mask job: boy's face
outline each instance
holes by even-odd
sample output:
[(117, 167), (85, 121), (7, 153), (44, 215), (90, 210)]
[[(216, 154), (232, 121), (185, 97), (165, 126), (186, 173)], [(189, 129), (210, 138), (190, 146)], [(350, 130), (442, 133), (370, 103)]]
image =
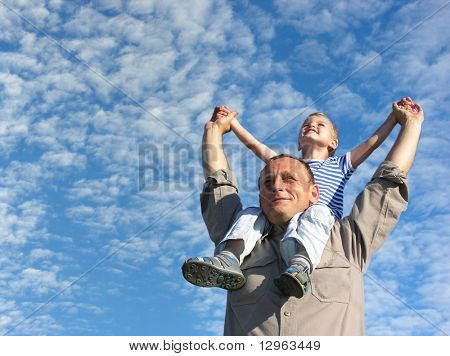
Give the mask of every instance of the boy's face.
[(329, 119), (323, 116), (316, 115), (306, 119), (302, 125), (301, 131), (298, 138), (298, 149), (300, 150), (306, 145), (316, 145), (320, 147), (326, 147), (330, 153), (336, 149), (338, 144), (336, 134), (333, 128), (333, 125)]

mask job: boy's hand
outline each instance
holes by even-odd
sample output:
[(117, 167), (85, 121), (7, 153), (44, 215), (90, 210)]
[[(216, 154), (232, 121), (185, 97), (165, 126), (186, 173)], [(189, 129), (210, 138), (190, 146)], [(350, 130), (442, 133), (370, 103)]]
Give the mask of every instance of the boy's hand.
[(221, 132), (224, 133), (229, 132), (231, 129), (231, 122), (237, 117), (238, 113), (237, 111), (233, 111), (228, 108), (229, 107), (223, 106), (217, 106), (214, 110), (213, 114), (209, 122), (213, 122), (216, 126), (220, 128)]
[(415, 105), (411, 98), (409, 97), (405, 98), (403, 98), (398, 101), (397, 104), (398, 106), (403, 107), (410, 111), (417, 111), (413, 106)]
[(409, 98), (402, 98), (398, 103), (393, 103), (392, 107), (394, 115), (398, 123), (403, 126), (407, 121), (417, 121), (421, 123), (424, 119), (423, 110), (419, 104), (414, 102)]

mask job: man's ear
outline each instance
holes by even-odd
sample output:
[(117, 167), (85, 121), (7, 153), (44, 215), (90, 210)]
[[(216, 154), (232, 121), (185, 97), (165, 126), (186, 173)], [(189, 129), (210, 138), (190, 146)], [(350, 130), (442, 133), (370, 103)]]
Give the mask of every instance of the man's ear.
[(319, 199), (319, 186), (317, 184), (313, 184), (311, 188), (310, 195), (310, 202), (313, 203), (317, 203)]

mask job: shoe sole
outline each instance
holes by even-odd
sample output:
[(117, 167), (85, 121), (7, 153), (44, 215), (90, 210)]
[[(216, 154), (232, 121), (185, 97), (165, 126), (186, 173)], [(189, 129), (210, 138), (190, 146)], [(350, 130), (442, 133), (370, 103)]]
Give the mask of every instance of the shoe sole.
[(245, 276), (225, 270), (202, 261), (186, 260), (182, 267), (183, 277), (189, 282), (197, 286), (204, 287), (217, 287), (228, 290), (235, 290), (241, 288), (245, 283)]
[(303, 297), (304, 293), (302, 286), (299, 283), (294, 277), (288, 274), (282, 274), (280, 277), (275, 279), (274, 283), (276, 286), (284, 295), (289, 296), (293, 296), (299, 299)]

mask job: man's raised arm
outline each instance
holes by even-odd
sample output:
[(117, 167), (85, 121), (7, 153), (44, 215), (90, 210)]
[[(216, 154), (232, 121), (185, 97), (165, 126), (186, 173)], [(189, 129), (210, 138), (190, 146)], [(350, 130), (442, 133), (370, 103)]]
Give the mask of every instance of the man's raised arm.
[[(411, 167), (413, 162), (420, 136), (422, 124), (424, 120), (424, 114), (420, 105), (416, 103), (412, 103), (405, 106), (400, 106), (396, 103), (393, 104), (393, 111), (395, 116), (401, 127), (399, 134), (393, 146), (387, 156), (385, 161), (391, 161), (397, 166), (406, 174), (407, 174)], [(407, 102), (406, 99), (402, 99), (402, 102)]]
[(237, 183), (232, 173), (229, 168), (222, 144), (222, 136), (230, 130), (231, 123), (238, 113), (231, 111), (223, 106), (215, 108), (211, 120), (206, 123), (203, 138), (202, 151), (203, 169), (205, 177), (205, 183), (200, 197), (202, 214), (211, 239), (217, 245), (223, 238), (234, 220), (237, 213), (243, 209), (237, 191)]
[(372, 256), (382, 245), (397, 223), (401, 214), (407, 208), (408, 194), (408, 189), (406, 173), (410, 170), (418, 144), (424, 117), (421, 105), (410, 103), (403, 108), (394, 103), (393, 107), (395, 116), (401, 127), (399, 134), (385, 161), (381, 163), (371, 180), (357, 198), (349, 216), (337, 222), (333, 228), (332, 236), (340, 236), (339, 243), (343, 246), (347, 259), (355, 266), (359, 267), (363, 273), (366, 272)]
[(205, 179), (210, 176), (215, 172), (219, 170), (228, 170), (229, 168), (222, 144), (222, 138), (224, 134), (230, 131), (231, 123), (238, 113), (230, 110), (224, 106), (217, 106), (214, 110), (211, 120), (205, 124), (202, 146), (202, 154), (203, 170)]

